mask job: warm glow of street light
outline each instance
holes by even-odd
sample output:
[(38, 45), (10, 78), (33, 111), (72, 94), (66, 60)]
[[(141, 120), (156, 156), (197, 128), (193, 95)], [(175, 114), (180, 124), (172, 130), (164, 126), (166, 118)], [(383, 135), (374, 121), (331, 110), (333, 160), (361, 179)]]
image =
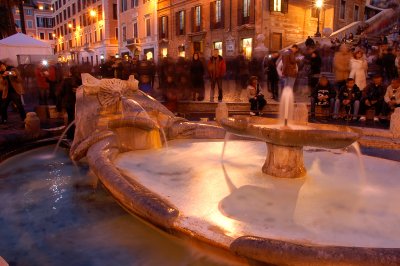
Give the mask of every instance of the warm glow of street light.
[(316, 0), (315, 4), (316, 8), (322, 8), (323, 4), (323, 0)]
[(94, 10), (90, 10), (90, 13), (89, 13), (91, 17), (95, 17), (97, 14), (98, 13)]
[(71, 23), (68, 23), (68, 26), (71, 30), (73, 26)]

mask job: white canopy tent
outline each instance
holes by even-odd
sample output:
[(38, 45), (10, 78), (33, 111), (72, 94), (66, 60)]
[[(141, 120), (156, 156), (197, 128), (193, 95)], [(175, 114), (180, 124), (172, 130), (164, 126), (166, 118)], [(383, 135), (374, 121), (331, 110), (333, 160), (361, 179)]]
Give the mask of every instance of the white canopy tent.
[[(48, 56), (53, 56), (53, 50), (50, 44), (33, 38), (22, 33), (17, 33), (4, 39), (0, 40), (0, 60), (17, 67), (18, 63), (25, 64), (34, 63), (30, 61), (30, 56), (36, 55), (43, 55), (44, 58), (48, 58)], [(18, 55), (20, 60), (18, 61)]]

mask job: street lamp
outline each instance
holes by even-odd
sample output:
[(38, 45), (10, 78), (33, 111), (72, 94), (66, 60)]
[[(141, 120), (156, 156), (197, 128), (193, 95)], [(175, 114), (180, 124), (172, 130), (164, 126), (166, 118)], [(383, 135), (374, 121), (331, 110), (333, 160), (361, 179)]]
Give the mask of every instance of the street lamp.
[(315, 37), (321, 37), (321, 34), (319, 29), (320, 21), (320, 12), (323, 6), (323, 0), (316, 0), (315, 5), (315, 6), (317, 10), (317, 31), (315, 35)]
[(95, 17), (97, 14), (97, 13), (93, 8), (92, 11), (91, 9), (89, 13), (91, 17)]

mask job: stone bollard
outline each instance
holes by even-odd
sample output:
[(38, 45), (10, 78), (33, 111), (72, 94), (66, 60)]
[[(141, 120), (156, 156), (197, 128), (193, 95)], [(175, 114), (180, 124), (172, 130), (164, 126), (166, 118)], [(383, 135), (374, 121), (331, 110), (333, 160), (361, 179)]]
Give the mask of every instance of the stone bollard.
[(303, 124), (307, 124), (308, 120), (308, 109), (306, 104), (302, 103), (298, 104), (297, 103), (294, 109), (294, 113), (293, 120), (297, 123)]
[(25, 129), (27, 132), (27, 133), (36, 138), (37, 137), (40, 135), (40, 120), (36, 113), (34, 112), (28, 112), (25, 119)]
[(216, 121), (219, 125), (222, 118), (228, 118), (228, 109), (227, 104), (223, 102), (219, 102), (217, 107), (216, 110)]
[(396, 138), (400, 138), (400, 107), (397, 107), (394, 112), (391, 116), (390, 123), (390, 130), (394, 137)]

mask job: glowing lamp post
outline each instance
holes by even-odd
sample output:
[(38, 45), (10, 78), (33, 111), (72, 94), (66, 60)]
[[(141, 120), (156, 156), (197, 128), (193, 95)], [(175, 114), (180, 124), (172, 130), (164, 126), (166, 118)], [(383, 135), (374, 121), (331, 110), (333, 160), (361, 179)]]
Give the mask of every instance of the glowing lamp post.
[(320, 12), (323, 6), (323, 0), (316, 0), (315, 5), (315, 6), (317, 10), (317, 31), (315, 35), (315, 37), (321, 37), (320, 28), (319, 30), (320, 20)]

